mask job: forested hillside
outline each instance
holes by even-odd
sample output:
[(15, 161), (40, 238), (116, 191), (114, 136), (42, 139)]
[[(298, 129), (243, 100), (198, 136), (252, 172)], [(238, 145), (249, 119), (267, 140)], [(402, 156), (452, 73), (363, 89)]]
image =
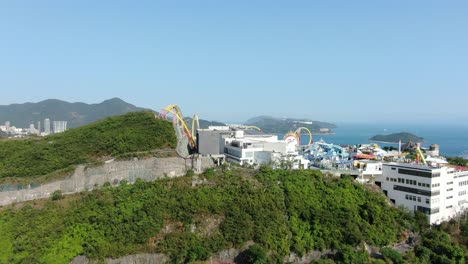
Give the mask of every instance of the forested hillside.
[[(198, 177), (205, 180), (202, 185), (192, 187), (192, 176), (149, 182), (138, 181), (133, 185), (124, 185), (115, 188), (107, 187), (100, 190), (64, 197), (57, 195), (47, 202), (38, 201), (3, 209), (0, 214), (0, 263), (67, 263), (79, 254), (96, 259), (121, 256), (141, 252), (164, 253), (175, 263), (184, 263), (199, 260), (206, 260), (216, 252), (233, 247), (239, 248), (250, 240), (258, 245), (254, 250), (263, 261), (257, 263), (282, 262), (283, 257), (293, 252), (301, 255), (314, 250), (336, 249), (336, 254), (329, 256), (330, 260), (321, 260), (322, 263), (369, 263), (375, 261), (362, 248), (362, 242), (377, 246), (385, 246), (405, 238), (406, 230), (429, 230), (416, 250), (405, 257), (390, 249), (383, 250), (387, 263), (402, 263), (409, 260), (415, 262), (435, 259), (440, 263), (454, 263), (463, 259), (463, 250), (456, 240), (436, 228), (427, 229), (412, 218), (409, 213), (390, 207), (382, 194), (368, 190), (361, 185), (355, 184), (352, 178), (329, 178), (316, 171), (289, 171), (275, 170), (265, 167), (258, 171), (239, 168), (209, 170)], [(466, 240), (467, 222), (459, 224), (459, 236)]]
[(31, 123), (37, 124), (38, 121), (43, 122), (46, 117), (53, 121), (63, 120), (68, 122), (68, 127), (73, 128), (85, 125), (107, 117), (121, 115), (129, 112), (142, 111), (146, 109), (140, 108), (126, 102), (118, 98), (113, 98), (97, 104), (88, 104), (79, 102), (73, 103), (63, 101), (55, 99), (50, 99), (35, 103), (31, 103), (4, 105), (0, 105), (0, 124), (4, 124), (5, 121), (10, 121), (12, 126), (23, 128), (29, 127)]
[(119, 116), (106, 118), (89, 125), (66, 131), (62, 133), (40, 138), (35, 138), (19, 140), (0, 140), (0, 178), (11, 177), (20, 177), (45, 175), (58, 170), (64, 170), (78, 164), (95, 162), (102, 156), (114, 156), (132, 152), (176, 147), (176, 139), (172, 124), (167, 121), (155, 118), (152, 112), (134, 112)]

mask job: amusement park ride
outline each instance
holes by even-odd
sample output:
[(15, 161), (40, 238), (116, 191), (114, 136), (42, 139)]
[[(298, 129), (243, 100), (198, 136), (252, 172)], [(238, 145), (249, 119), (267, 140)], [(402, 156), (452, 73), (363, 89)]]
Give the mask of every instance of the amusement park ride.
[[(160, 110), (159, 117), (170, 120), (172, 119), (176, 133), (178, 141), (177, 148), (177, 152), (180, 156), (185, 158), (188, 157), (192, 154), (197, 152), (197, 143), (196, 132), (200, 127), (199, 119), (197, 115), (194, 115), (192, 119), (192, 125), (190, 128), (185, 121), (181, 110), (179, 106), (175, 105), (170, 105)], [(307, 145), (311, 145), (313, 141), (312, 133), (308, 128), (304, 127), (300, 127), (294, 132), (290, 132), (284, 136), (284, 140), (290, 142), (295, 141), (297, 147), (301, 147), (301, 136), (303, 131), (307, 131), (309, 138)], [(248, 130), (253, 129), (260, 131), (262, 130), (259, 127), (253, 126), (247, 126), (242, 129)]]
[(178, 154), (183, 157), (187, 157), (191, 154), (197, 151), (196, 129), (200, 128), (199, 119), (197, 115), (195, 114), (192, 119), (192, 125), (190, 129), (184, 119), (181, 109), (176, 105), (170, 105), (160, 111), (160, 116), (165, 119), (170, 119), (172, 115), (172, 120), (175, 128), (178, 140), (177, 149)]
[(308, 128), (304, 127), (300, 127), (294, 132), (290, 132), (285, 135), (283, 139), (289, 142), (296, 140), (297, 144), (297, 146), (301, 146), (301, 141), (302, 131), (305, 130), (309, 135), (309, 140), (307, 144), (306, 144), (307, 146), (312, 144), (313, 142), (313, 137), (311, 132)]

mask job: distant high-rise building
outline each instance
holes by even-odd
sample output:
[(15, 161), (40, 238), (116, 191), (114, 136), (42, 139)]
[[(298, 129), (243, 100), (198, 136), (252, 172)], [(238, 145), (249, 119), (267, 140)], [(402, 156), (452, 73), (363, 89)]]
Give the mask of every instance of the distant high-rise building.
[(47, 135), (51, 133), (51, 125), (49, 117), (48, 119), (47, 117), (44, 121), (44, 133)]
[(37, 130), (37, 134), (40, 135), (41, 131), (41, 123), (39, 120), (37, 123), (38, 127)]
[(67, 127), (67, 121), (54, 121), (53, 124), (54, 133), (60, 133), (66, 131)]
[(38, 133), (35, 131), (37, 131), (34, 126), (34, 123), (32, 122), (29, 127), (28, 132), (30, 134), (34, 134)]
[(7, 131), (9, 131), (10, 125), (10, 121), (6, 121), (5, 123), (5, 127)]

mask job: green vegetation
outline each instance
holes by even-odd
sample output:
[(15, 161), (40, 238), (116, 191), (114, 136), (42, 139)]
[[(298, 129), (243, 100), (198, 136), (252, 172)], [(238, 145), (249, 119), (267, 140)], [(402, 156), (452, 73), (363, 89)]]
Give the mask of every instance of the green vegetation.
[(402, 133), (397, 133), (386, 135), (378, 135), (374, 136), (368, 140), (374, 141), (385, 142), (394, 143), (398, 143), (401, 139), (402, 143), (404, 143), (411, 142), (409, 141), (418, 143), (423, 142), (423, 138), (410, 133), (404, 132), (400, 132)]
[(43, 125), (44, 119), (48, 118), (52, 121), (62, 120), (66, 120), (69, 128), (73, 128), (85, 125), (107, 117), (121, 115), (129, 112), (142, 111), (146, 109), (136, 107), (118, 98), (113, 98), (97, 104), (71, 103), (55, 99), (51, 99), (35, 103), (30, 103), (7, 105), (0, 106), (0, 120), (2, 124), (6, 121), (11, 121), (11, 125), (21, 128), (27, 128), (33, 120), (35, 124), (39, 120)]
[(72, 169), (74, 165), (85, 163), (98, 163), (101, 157), (117, 156), (129, 153), (168, 148), (175, 148), (176, 144), (175, 134), (171, 122), (155, 118), (153, 112), (134, 112), (119, 116), (106, 118), (89, 125), (67, 131), (63, 133), (40, 138), (35, 138), (23, 140), (0, 140), (0, 179), (8, 177), (12, 178), (33, 177), (44, 175), (59, 171), (68, 172)]
[[(84, 255), (97, 259), (120, 256), (143, 252), (161, 252), (168, 255), (173, 263), (181, 263), (207, 259), (216, 252), (233, 247), (241, 247), (248, 241), (254, 241), (258, 246), (251, 248), (248, 253), (253, 263), (278, 262), (291, 252), (301, 255), (313, 250), (336, 249), (338, 253), (335, 261), (345, 263), (350, 261), (369, 260), (369, 255), (364, 251), (355, 249), (365, 241), (374, 246), (384, 246), (400, 240), (405, 230), (415, 228), (415, 221), (409, 214), (389, 206), (382, 195), (357, 184), (349, 177), (341, 179), (326, 177), (315, 171), (282, 171), (265, 167), (258, 171), (239, 168), (222, 171), (209, 170), (200, 176), (207, 180), (206, 184), (192, 188), (191, 176), (146, 183), (140, 180), (132, 185), (127, 185), (68, 196), (63, 199), (39, 201), (27, 203), (21, 208), (12, 206), (0, 212), (0, 263), (67, 263), (77, 255)], [(264, 252), (269, 252), (266, 262)]]
[[(332, 129), (337, 127), (333, 124), (324, 122), (307, 120), (303, 119), (293, 119), (289, 118), (287, 119), (283, 119), (265, 116), (260, 116), (251, 119), (246, 122), (247, 125), (251, 125), (256, 126), (260, 128), (267, 133), (272, 133), (285, 134), (291, 131), (295, 131), (298, 127), (305, 127), (312, 131), (312, 133), (319, 133), (321, 128), (327, 128)], [(312, 122), (312, 124), (305, 123), (303, 122)]]
[(447, 160), (451, 165), (460, 166), (468, 166), (468, 160), (460, 157), (448, 157)]

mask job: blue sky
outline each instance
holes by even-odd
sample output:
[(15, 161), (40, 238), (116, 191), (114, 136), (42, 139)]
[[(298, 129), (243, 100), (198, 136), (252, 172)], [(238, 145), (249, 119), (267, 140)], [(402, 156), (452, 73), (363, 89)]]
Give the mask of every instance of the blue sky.
[(241, 121), (257, 115), (271, 115), (281, 117), (303, 117), (326, 121), (345, 122), (425, 122), (429, 120), (449, 122), (468, 122), (468, 1), (343, 1), (151, 1), (32, 1), (0, 1), (0, 104), (35, 102), (50, 98), (76, 102), (97, 103), (113, 97), (119, 97), (133, 104), (157, 110), (169, 104), (179, 104), (186, 115), (198, 113), (201, 118), (228, 121)]

